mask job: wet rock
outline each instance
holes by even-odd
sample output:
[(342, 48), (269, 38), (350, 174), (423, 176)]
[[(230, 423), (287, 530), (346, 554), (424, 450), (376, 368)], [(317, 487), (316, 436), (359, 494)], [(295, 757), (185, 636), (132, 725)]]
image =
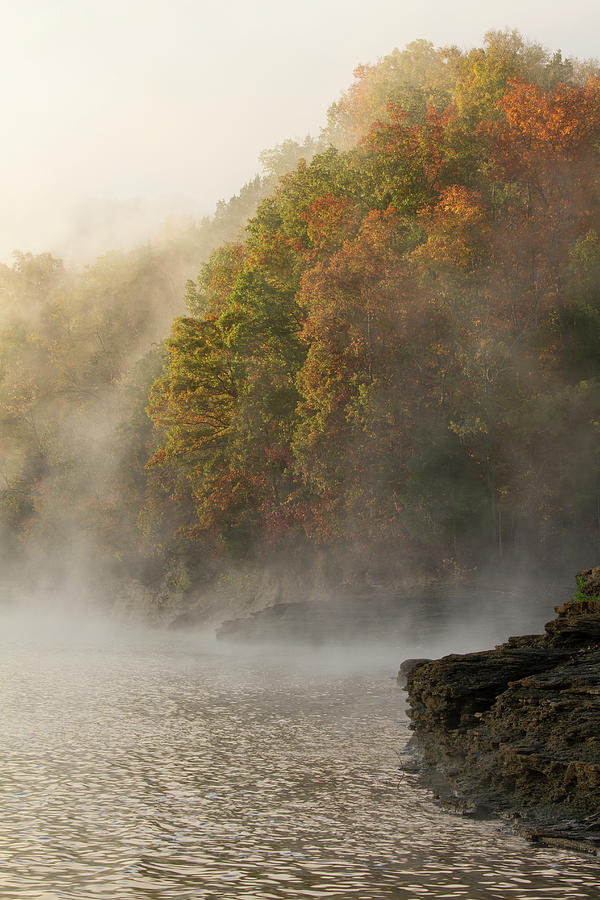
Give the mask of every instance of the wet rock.
[(410, 658), (402, 661), (397, 677), (397, 683), (401, 688), (405, 689), (406, 687), (408, 675), (416, 668), (421, 665), (431, 662), (431, 659), (427, 658)]
[(588, 601), (575, 601), (556, 607), (557, 618), (546, 624), (545, 629), (545, 643), (555, 647), (561, 647), (572, 648), (576, 650), (600, 641), (600, 601), (592, 599)]
[(600, 848), (600, 654), (600, 601), (577, 600), (557, 607), (557, 617), (545, 627), (545, 635), (514, 637), (492, 651), (449, 656), (413, 668), (407, 677), (414, 750), (419, 754), (424, 774), (441, 797), (459, 805), (463, 800), (522, 818), (521, 828), (533, 839), (551, 846), (563, 846), (595, 852)]
[(573, 820), (540, 826), (526, 821), (518, 823), (515, 827), (515, 831), (535, 843), (548, 847), (553, 847), (600, 856), (600, 816), (596, 814), (585, 818), (581, 821)]

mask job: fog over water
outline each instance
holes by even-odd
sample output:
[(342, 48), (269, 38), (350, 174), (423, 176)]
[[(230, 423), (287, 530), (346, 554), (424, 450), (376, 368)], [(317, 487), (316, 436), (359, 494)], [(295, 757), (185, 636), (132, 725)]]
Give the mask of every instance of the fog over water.
[[(489, 898), (597, 898), (598, 861), (535, 848), (507, 832), (502, 823), (470, 821), (442, 813), (413, 776), (399, 769), (408, 735), (403, 698), (393, 679), (398, 660), (414, 650), (403, 638), (365, 650), (244, 648), (216, 644), (210, 636), (108, 628), (24, 629), (3, 619), (0, 640), (0, 734), (2, 813), (0, 821), (0, 896), (26, 898), (256, 898)], [(443, 649), (443, 638), (426, 648), (436, 653)]]
[[(444, 813), (404, 765), (410, 731), (396, 672), (403, 658), (484, 649), (516, 633), (540, 631), (556, 603), (568, 599), (575, 570), (591, 563), (584, 550), (565, 548), (564, 582), (523, 562), (523, 577), (507, 563), (493, 581), (474, 567), (468, 591), (458, 574), (453, 589), (410, 598), (392, 585), (371, 630), (348, 629), (338, 641), (250, 644), (218, 642), (213, 630), (169, 630), (134, 624), (141, 619), (164, 623), (197, 611), (185, 593), (185, 567), (152, 577), (152, 564), (164, 539), (148, 525), (146, 554), (139, 553), (146, 464), (149, 454), (148, 389), (159, 372), (159, 343), (184, 307), (184, 288), (212, 247), (210, 234), (194, 248), (191, 221), (213, 213), (217, 202), (234, 194), (260, 169), (259, 153), (287, 139), (319, 134), (329, 104), (352, 81), (352, 69), (422, 36), (438, 45), (480, 43), (484, 32), (509, 25), (566, 55), (595, 56), (600, 11), (579, 0), (560, 11), (510, 1), (491, 11), (470, 0), (447, 5), (435, 0), (410, 7), (390, 0), (283, 3), (272, 0), (212, 2), (141, 0), (95, 4), (26, 0), (5, 10), (0, 69), (8, 89), (4, 109), (0, 261), (10, 261), (12, 251), (53, 252), (69, 265), (18, 257), (0, 300), (0, 325), (7, 323), (3, 439), (7, 446), (0, 489), (8, 512), (0, 534), (0, 899), (65, 900), (148, 898), (346, 898), (404, 900), (598, 898), (599, 861), (533, 847), (511, 833), (503, 822), (462, 819)], [(244, 593), (247, 571), (232, 566), (207, 587), (195, 570), (206, 620), (248, 612), (256, 599), (288, 601), (285, 579), (272, 595)], [(83, 268), (97, 253), (156, 241), (120, 263), (118, 257)], [(241, 224), (232, 210), (221, 240), (232, 240)], [(169, 217), (182, 245), (168, 257)], [(139, 476), (137, 501), (132, 479), (118, 480), (119, 466)], [(137, 595), (128, 607), (126, 593), (135, 581)]]

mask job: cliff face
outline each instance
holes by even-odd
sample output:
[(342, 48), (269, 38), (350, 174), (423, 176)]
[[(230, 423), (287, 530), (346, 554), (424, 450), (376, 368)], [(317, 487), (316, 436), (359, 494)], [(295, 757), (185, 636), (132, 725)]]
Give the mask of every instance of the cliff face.
[(443, 798), (458, 805), (477, 804), (521, 818), (525, 824), (521, 828), (533, 839), (600, 853), (600, 596), (585, 590), (600, 584), (600, 569), (579, 574), (577, 600), (556, 608), (557, 618), (545, 625), (545, 634), (513, 638), (494, 650), (444, 658), (415, 666), (407, 675), (413, 745), (420, 757), (426, 777)]

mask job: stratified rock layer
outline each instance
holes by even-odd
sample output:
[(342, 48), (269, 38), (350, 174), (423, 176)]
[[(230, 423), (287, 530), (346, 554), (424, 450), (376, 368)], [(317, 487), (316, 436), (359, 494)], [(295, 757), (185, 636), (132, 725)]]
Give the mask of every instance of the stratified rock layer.
[[(536, 841), (600, 853), (600, 599), (589, 598), (557, 607), (557, 618), (546, 625), (544, 635), (515, 637), (494, 650), (446, 657), (414, 667), (407, 676), (413, 742), (430, 783), (451, 805), (478, 805), (522, 819), (521, 830)], [(579, 574), (579, 598), (582, 593), (582, 574), (591, 576), (586, 584), (596, 584), (600, 569)]]

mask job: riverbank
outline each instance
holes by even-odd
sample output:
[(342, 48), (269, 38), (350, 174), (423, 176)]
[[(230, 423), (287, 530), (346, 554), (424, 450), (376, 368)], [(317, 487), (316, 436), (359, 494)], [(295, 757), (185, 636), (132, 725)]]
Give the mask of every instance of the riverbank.
[(414, 734), (411, 745), (425, 779), (444, 805), (475, 815), (493, 813), (512, 818), (519, 832), (539, 843), (600, 854), (600, 567), (578, 574), (578, 590), (572, 600), (556, 608), (557, 617), (545, 626), (545, 634), (514, 637), (493, 650), (450, 656), (427, 662), (420, 661), (406, 675), (411, 724)]

